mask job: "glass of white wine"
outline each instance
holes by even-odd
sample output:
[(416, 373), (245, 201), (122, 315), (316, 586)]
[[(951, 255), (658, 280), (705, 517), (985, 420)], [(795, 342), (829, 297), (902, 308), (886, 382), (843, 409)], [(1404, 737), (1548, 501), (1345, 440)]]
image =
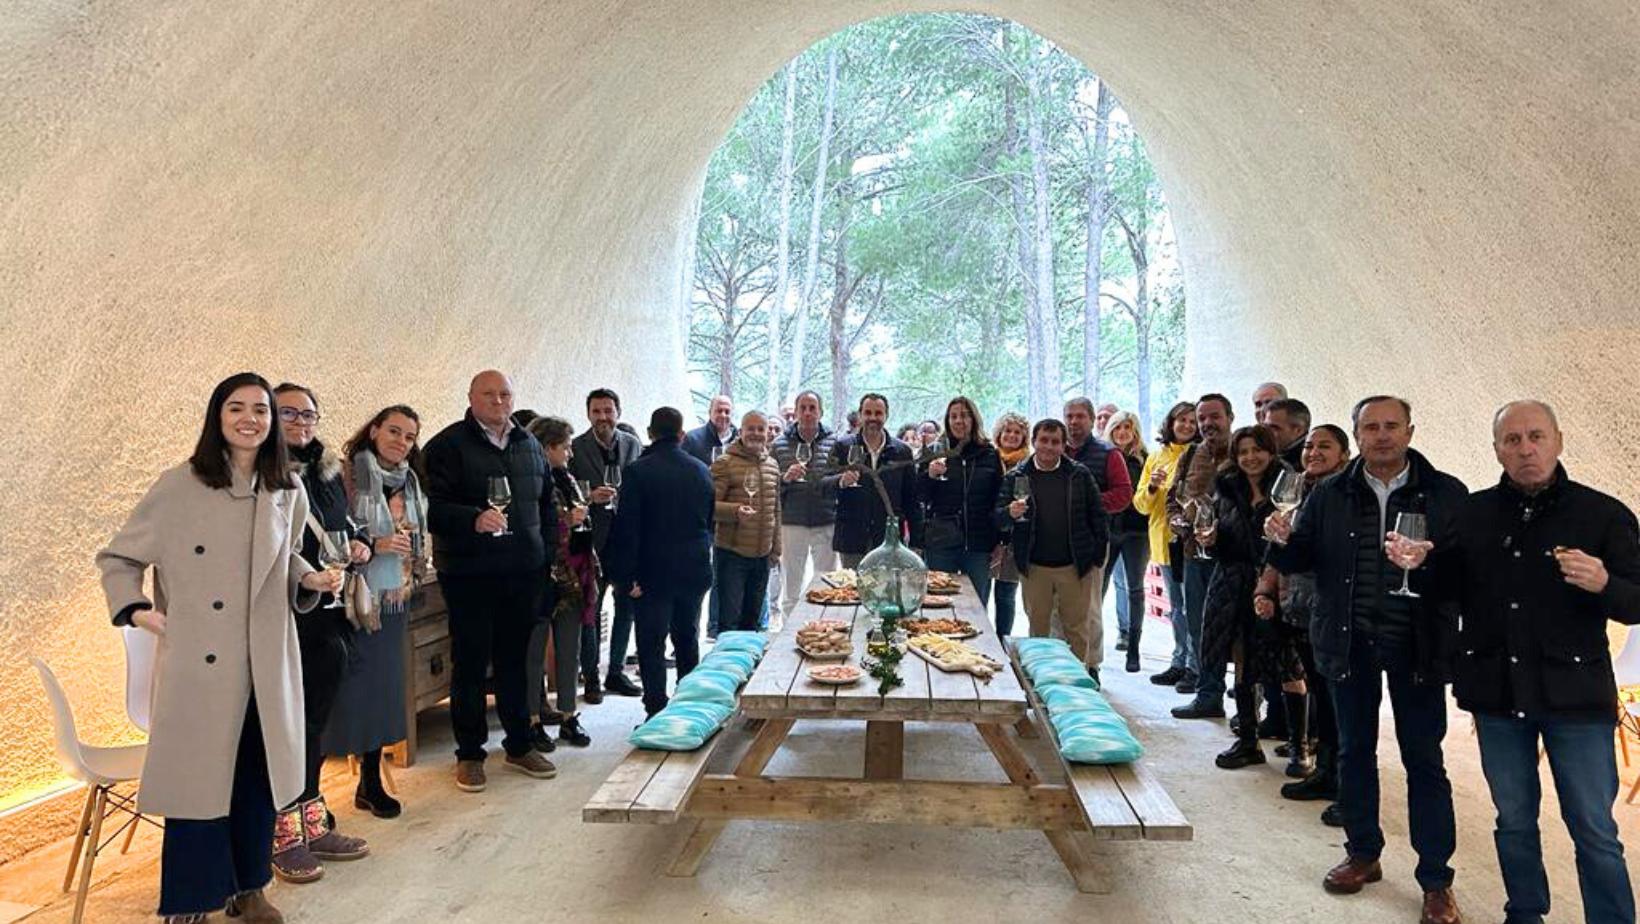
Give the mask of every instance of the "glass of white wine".
[(343, 575), (344, 581), (325, 608), (330, 609), (345, 609), (344, 594), (346, 570), (351, 562), (350, 550), (351, 536), (347, 531), (327, 531), (319, 551), (320, 564), (327, 571)]
[[(510, 505), (512, 498), (509, 480), (504, 476), (493, 476), (488, 479), (488, 503), (490, 507), (498, 512), (502, 512)], [(511, 535), (510, 529), (504, 527), (492, 535), (499, 536)]]
[(1270, 499), (1279, 514), (1290, 523), (1292, 515), (1298, 508), (1303, 499), (1303, 476), (1288, 469), (1280, 469), (1270, 491)]
[(1425, 515), (1414, 513), (1400, 513), (1396, 515), (1395, 532), (1399, 538), (1392, 559), (1403, 569), (1403, 584), (1398, 588), (1390, 591), (1391, 595), (1418, 599), (1421, 595), (1410, 589), (1409, 583), (1410, 577), (1409, 560), (1406, 553), (1406, 544), (1415, 544), (1427, 540), (1427, 523)]
[[(847, 462), (849, 467), (854, 468), (862, 468), (867, 462), (867, 454), (863, 445), (856, 443), (850, 446), (847, 455)], [(857, 481), (852, 487), (860, 487), (863, 481)]]
[(743, 482), (743, 486), (749, 500), (749, 506), (755, 507), (756, 497), (760, 490), (762, 482), (761, 471), (755, 469), (746, 473)]
[(1203, 537), (1213, 532), (1217, 525), (1217, 517), (1215, 505), (1211, 499), (1204, 498), (1196, 502), (1196, 511), (1193, 522), (1194, 532), (1196, 540), (1196, 549), (1194, 557), (1199, 560), (1210, 560), (1213, 556), (1206, 546), (1202, 544)]
[[(575, 479), (576, 496), (574, 500), (574, 506), (584, 509), (588, 509), (591, 490), (590, 480), (585, 479)], [(582, 520), (579, 526), (574, 527), (573, 532), (588, 532), (592, 530), (590, 514)]]

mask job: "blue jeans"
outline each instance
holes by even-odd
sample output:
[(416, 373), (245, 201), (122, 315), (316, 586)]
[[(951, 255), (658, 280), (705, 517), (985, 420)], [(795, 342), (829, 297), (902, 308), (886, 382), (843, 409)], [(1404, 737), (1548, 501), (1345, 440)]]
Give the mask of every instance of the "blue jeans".
[(990, 558), (989, 552), (976, 552), (955, 548), (940, 550), (927, 550), (926, 561), (930, 569), (963, 574), (970, 579), (983, 607), (988, 604), (991, 591)]
[(713, 550), (714, 579), (713, 595), (718, 604), (717, 629), (755, 631), (759, 628), (759, 615), (765, 606), (769, 573), (769, 561), (766, 556), (754, 557), (743, 556), (727, 548), (718, 547)]
[(1634, 924), (1636, 913), (1634, 896), (1612, 810), (1619, 789), (1610, 720), (1586, 721), (1521, 718), (1477, 714), (1475, 718), (1483, 768), (1497, 811), (1495, 842), (1507, 897), (1505, 912), (1509, 922), (1540, 922), (1550, 909), (1550, 892), (1543, 864), (1539, 832), (1540, 779), (1537, 746), (1541, 736), (1565, 823), (1573, 842), (1586, 922), (1593, 924)]
[(1396, 736), (1407, 779), (1409, 835), (1419, 859), (1414, 875), (1424, 891), (1450, 887), (1454, 874), (1449, 862), (1455, 850), (1455, 821), (1451, 786), (1445, 771), (1442, 744), (1447, 726), (1445, 685), (1415, 682), (1410, 657), (1404, 652), (1383, 648), (1369, 639), (1357, 637), (1351, 643), (1349, 672), (1332, 685), (1339, 735), (1339, 802), (1347, 834), (1346, 849), (1350, 857), (1365, 860), (1378, 859), (1385, 844), (1380, 822), (1380, 792), (1377, 750), (1384, 679), (1387, 675)]
[(1196, 698), (1210, 702), (1222, 699), (1225, 693), (1225, 666), (1221, 663), (1213, 676), (1207, 676), (1200, 661), (1200, 653), (1206, 592), (1216, 567), (1216, 560), (1186, 559), (1184, 570), (1184, 588), (1186, 619), (1189, 638), (1188, 664), (1190, 670), (1198, 674)]
[(994, 584), (995, 614), (995, 627), (999, 637), (1004, 639), (1010, 636), (1017, 612), (1019, 585), (1017, 581), (1007, 581), (997, 580)]
[(642, 596), (635, 599), (635, 622), (640, 679), (643, 689), (643, 702), (647, 713), (652, 715), (667, 705), (665, 650), (668, 636), (672, 642), (677, 676), (680, 680), (696, 667), (699, 661), (698, 623), (703, 593), (680, 593), (644, 588)]
[(1119, 632), (1126, 638), (1130, 632), (1134, 613), (1141, 621), (1141, 630), (1143, 625), (1145, 592), (1144, 579), (1149, 562), (1149, 550), (1148, 535), (1144, 533), (1112, 534), (1103, 580), (1105, 592), (1114, 581), (1116, 589), (1116, 608)]
[(1180, 565), (1162, 565), (1161, 570), (1170, 605), (1169, 618), (1172, 628), (1175, 644), (1171, 659), (1171, 667), (1196, 673), (1199, 669), (1191, 643), (1185, 609), (1183, 588), (1180, 576)]

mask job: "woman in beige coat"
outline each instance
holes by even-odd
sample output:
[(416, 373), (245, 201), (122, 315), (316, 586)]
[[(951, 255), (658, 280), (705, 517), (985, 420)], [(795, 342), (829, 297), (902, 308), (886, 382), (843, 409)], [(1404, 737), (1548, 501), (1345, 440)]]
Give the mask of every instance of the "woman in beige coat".
[(715, 499), (714, 588), (718, 596), (720, 629), (756, 631), (772, 564), (778, 563), (781, 550), (779, 487), (781, 477), (775, 461), (768, 453), (768, 422), (764, 414), (754, 410), (744, 416), (739, 436), (710, 467)]
[[(341, 572), (315, 572), (297, 553), (306, 513), (305, 494), (291, 476), (285, 443), (273, 419), (274, 399), (268, 382), (253, 373), (240, 373), (221, 382), (211, 396), (202, 432), (190, 461), (162, 474), (97, 560), (115, 624), (139, 626), (160, 636), (153, 688), (152, 726), (138, 800), (141, 811), (165, 816), (159, 914), (172, 921), (194, 921), (222, 908), (251, 923), (283, 920), (261, 892), (269, 880), (275, 806), (291, 803), (303, 788), (303, 709), (299, 649), (291, 608), (304, 611), (317, 602), (317, 592), (340, 590)], [(153, 568), (154, 600), (143, 593), (144, 575)]]

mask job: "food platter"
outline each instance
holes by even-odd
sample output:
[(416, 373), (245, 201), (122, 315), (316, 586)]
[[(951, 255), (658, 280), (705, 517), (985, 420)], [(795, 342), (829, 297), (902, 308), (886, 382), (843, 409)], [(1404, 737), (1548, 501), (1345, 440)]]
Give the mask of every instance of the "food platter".
[(931, 593), (924, 595), (921, 605), (921, 609), (948, 609), (954, 607), (954, 598), (949, 596), (937, 595)]
[(981, 634), (981, 630), (968, 620), (948, 617), (917, 617), (899, 620), (899, 626), (912, 635), (933, 634), (955, 639), (966, 639), (975, 637)]
[(845, 587), (813, 587), (806, 592), (806, 600), (811, 603), (824, 606), (849, 606), (858, 605), (860, 601), (857, 589), (851, 586)]
[(927, 588), (928, 592), (944, 595), (959, 593), (961, 589), (960, 576), (947, 572), (931, 570), (928, 573)]
[(914, 636), (908, 640), (907, 649), (940, 670), (948, 672), (968, 672), (983, 680), (988, 680), (1003, 667), (1001, 663), (966, 644), (937, 635), (927, 634)]
[(845, 587), (852, 588), (857, 585), (857, 573), (851, 569), (839, 569), (820, 574), (820, 580), (834, 588), (840, 588)]
[(821, 661), (840, 661), (848, 659), (853, 653), (853, 643), (849, 633), (849, 623), (840, 620), (816, 619), (805, 624), (796, 631), (794, 639), (797, 650), (810, 660)]
[(856, 666), (843, 664), (834, 664), (812, 667), (806, 671), (808, 677), (818, 683), (837, 686), (842, 686), (855, 683), (865, 676), (865, 672)]

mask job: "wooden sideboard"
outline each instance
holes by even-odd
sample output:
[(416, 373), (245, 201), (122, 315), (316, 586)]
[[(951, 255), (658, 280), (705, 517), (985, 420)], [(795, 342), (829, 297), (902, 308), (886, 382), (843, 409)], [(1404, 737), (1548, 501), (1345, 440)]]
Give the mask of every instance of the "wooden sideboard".
[(417, 717), (420, 712), (437, 705), (448, 697), (451, 654), (447, 609), (439, 583), (434, 576), (421, 589), (411, 608), (406, 636), (405, 678), (407, 722), (407, 737), (402, 757), (402, 766), (414, 764), (417, 748)]

